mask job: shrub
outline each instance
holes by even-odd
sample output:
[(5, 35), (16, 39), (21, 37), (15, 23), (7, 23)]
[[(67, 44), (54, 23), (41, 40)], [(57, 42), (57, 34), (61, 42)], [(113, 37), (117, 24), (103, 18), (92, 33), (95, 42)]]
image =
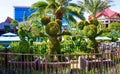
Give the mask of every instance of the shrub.
[(11, 42), (9, 46), (10, 51), (16, 53), (18, 52), (19, 46), (19, 42)]
[(34, 43), (33, 46), (33, 53), (38, 54), (44, 54), (48, 53), (47, 50), (48, 49), (47, 46), (47, 42), (44, 41), (39, 43)]
[(3, 50), (5, 47), (4, 46), (0, 45), (0, 50)]

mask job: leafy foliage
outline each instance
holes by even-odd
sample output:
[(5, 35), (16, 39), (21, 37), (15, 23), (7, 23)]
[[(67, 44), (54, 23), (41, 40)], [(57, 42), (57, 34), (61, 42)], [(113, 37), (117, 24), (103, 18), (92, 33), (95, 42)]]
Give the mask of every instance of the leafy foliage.
[(51, 22), (47, 24), (45, 28), (46, 33), (51, 36), (53, 36), (58, 35), (56, 34), (60, 31), (60, 27), (59, 24), (58, 24), (55, 22)]
[(109, 25), (109, 29), (115, 31), (119, 31), (120, 33), (120, 23), (118, 22), (114, 22)]
[(11, 42), (9, 46), (10, 51), (15, 53), (19, 53), (19, 42)]
[(109, 4), (113, 1), (109, 0), (79, 0), (80, 6), (81, 4), (85, 11), (86, 11), (91, 14), (94, 18), (96, 17), (96, 13), (101, 11), (105, 9), (106, 8), (110, 7), (111, 5)]
[(98, 20), (94, 19), (91, 19), (89, 22), (85, 21), (78, 22), (80, 23), (77, 25), (78, 29), (82, 30), (82, 31), (84, 35), (83, 37), (86, 36), (84, 37), (88, 38), (87, 43), (87, 48), (90, 49), (90, 52), (98, 52), (97, 48), (97, 44), (98, 44), (96, 40), (95, 41), (95, 37), (96, 37), (101, 34), (103, 33), (103, 29), (99, 30), (98, 28), (99, 24), (98, 26), (99, 23)]
[(33, 53), (38, 54), (47, 54), (48, 53), (47, 49), (48, 51), (47, 42), (43, 41), (39, 43), (34, 43), (33, 46)]
[(28, 34), (27, 30), (22, 28), (21, 26), (19, 30), (18, 29), (18, 34), (21, 40), (25, 40), (25, 37), (29, 35)]
[(78, 22), (77, 27), (78, 29), (83, 30), (84, 26), (86, 26), (90, 24), (88, 22), (83, 20), (83, 21)]
[(118, 22), (114, 22), (110, 24), (108, 28), (110, 31), (110, 32), (106, 34), (107, 36), (111, 37), (113, 42), (117, 41), (120, 36), (120, 23)]
[(97, 27), (94, 25), (87, 25), (89, 26), (85, 26), (83, 30), (83, 31), (86, 37), (87, 36), (89, 38), (94, 38), (97, 34)]
[(56, 0), (48, 0), (46, 1), (40, 1), (35, 3), (31, 6), (31, 10), (37, 10), (32, 14), (31, 14), (30, 18), (34, 18), (32, 17), (38, 18), (39, 17), (40, 19), (40, 16), (43, 17), (47, 15), (52, 14), (52, 16), (51, 17), (55, 19), (59, 19), (62, 20), (63, 18), (63, 16), (68, 16), (67, 18), (70, 19), (69, 16), (71, 17), (72, 17), (72, 19), (76, 21), (74, 17), (66, 14), (68, 13), (69, 15), (69, 13), (73, 15), (75, 14), (75, 16), (81, 19), (85, 18), (83, 17), (83, 13), (81, 13), (81, 9), (80, 6), (76, 5), (78, 4), (69, 3), (69, 1), (67, 0), (58, 0), (60, 1)]
[(11, 23), (14, 29), (14, 33), (16, 30), (16, 26), (18, 26), (18, 22), (16, 20), (12, 20), (12, 22)]
[(49, 16), (45, 16), (41, 18), (41, 22), (43, 25), (47, 25), (50, 21), (50, 17)]
[(21, 26), (19, 30), (18, 29), (18, 34), (21, 40), (20, 39), (18, 51), (20, 53), (30, 53), (31, 52), (30, 47), (30, 45), (28, 41), (26, 40), (25, 39), (26, 36), (27, 38), (28, 34), (27, 30), (22, 28)]
[(5, 47), (4, 46), (0, 45), (0, 50), (3, 50)]
[(30, 47), (29, 42), (25, 40), (21, 40), (19, 43), (19, 48), (18, 52), (21, 53), (30, 53)]
[(33, 21), (30, 28), (30, 34), (32, 34), (30, 38), (34, 37), (37, 38), (35, 37), (40, 37), (40, 33), (43, 29), (41, 25), (39, 24), (42, 24), (38, 21)]
[(14, 28), (17, 26), (18, 26), (18, 22), (16, 20), (12, 20), (12, 22), (11, 23)]

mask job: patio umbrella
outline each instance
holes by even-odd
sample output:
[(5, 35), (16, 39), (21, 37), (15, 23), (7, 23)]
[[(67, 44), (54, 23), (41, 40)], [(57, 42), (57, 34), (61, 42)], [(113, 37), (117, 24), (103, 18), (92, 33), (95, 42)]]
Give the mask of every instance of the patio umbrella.
[(9, 32), (9, 33), (2, 34), (0, 37), (0, 45), (2, 45), (6, 47), (12, 42), (16, 42), (20, 41), (19, 35), (18, 37), (16, 34), (12, 33)]
[(94, 39), (99, 40), (111, 40), (113, 39), (105, 36), (103, 37), (97, 37)]
[(9, 32), (9, 33), (2, 34), (0, 37), (0, 42), (3, 41), (1, 42), (6, 41), (20, 41), (19, 35), (18, 37), (16, 34), (12, 33)]
[(9, 32), (7, 33), (0, 35), (2, 36), (16, 36), (16, 34)]

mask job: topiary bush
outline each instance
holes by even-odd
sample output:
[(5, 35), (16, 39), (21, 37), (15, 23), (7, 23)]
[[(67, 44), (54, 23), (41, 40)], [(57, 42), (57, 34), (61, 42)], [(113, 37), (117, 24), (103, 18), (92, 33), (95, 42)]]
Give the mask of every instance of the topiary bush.
[(90, 24), (86, 21), (84, 20), (77, 23), (77, 29), (83, 30), (84, 26), (86, 26)]
[(41, 22), (43, 25), (47, 25), (50, 21), (50, 17), (49, 16), (45, 16), (41, 18)]
[(97, 19), (91, 19), (89, 22), (85, 21), (78, 22), (80, 23), (76, 26), (78, 26), (78, 29), (82, 30), (82, 32), (83, 32), (85, 37), (88, 38), (87, 43), (87, 47), (90, 51), (90, 52), (94, 53), (92, 52), (97, 53), (98, 53), (98, 47), (97, 49), (98, 44), (96, 40), (95, 39), (96, 37), (103, 33), (103, 30), (99, 30), (98, 27), (99, 22), (98, 21)]
[[(49, 41), (48, 39), (48, 54), (61, 54), (60, 40), (58, 38), (64, 35), (71, 35), (71, 33), (66, 30), (65, 30), (61, 33), (60, 34), (61, 30), (62, 22), (58, 19), (54, 20), (56, 21), (52, 21), (45, 25), (45, 30), (46, 34), (43, 35), (46, 37), (48, 37)], [(54, 57), (50, 57), (52, 58)], [(52, 60), (54, 59), (50, 59)], [(43, 33), (42, 32), (42, 34), (43, 34)], [(59, 58), (59, 60), (60, 60), (60, 59)]]
[(34, 42), (33, 47), (33, 53), (38, 54), (48, 54), (48, 53), (47, 49), (48, 51), (47, 42), (45, 41), (43, 41), (39, 43)]
[(56, 36), (59, 31), (60, 31), (60, 27), (58, 23), (53, 21), (53, 22), (48, 23), (45, 28), (46, 33), (50, 36)]
[(18, 34), (20, 38), (20, 40), (25, 40), (25, 37), (29, 36), (28, 35), (28, 31), (22, 27), (20, 27), (18, 31)]
[(17, 53), (19, 52), (19, 42), (11, 42), (9, 46), (10, 52)]
[(21, 40), (19, 43), (19, 48), (18, 52), (21, 53), (30, 53), (30, 47), (29, 42), (25, 40)]
[(59, 33), (60, 29), (58, 28), (60, 28), (59, 24), (54, 21), (49, 23), (45, 26), (45, 31), (48, 35), (49, 40), (48, 49), (48, 53), (51, 54), (60, 54), (60, 43), (57, 39), (57, 34)]

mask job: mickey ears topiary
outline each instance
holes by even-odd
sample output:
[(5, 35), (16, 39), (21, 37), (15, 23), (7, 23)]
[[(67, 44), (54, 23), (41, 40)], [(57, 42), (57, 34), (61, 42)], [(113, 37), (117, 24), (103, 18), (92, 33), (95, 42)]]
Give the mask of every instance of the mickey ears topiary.
[(51, 17), (50, 19), (50, 16), (45, 16), (41, 18), (41, 22), (43, 25), (47, 25), (50, 21)]
[(98, 26), (99, 23), (97, 19), (91, 19), (90, 22), (90, 24), (94, 24), (94, 25)]

